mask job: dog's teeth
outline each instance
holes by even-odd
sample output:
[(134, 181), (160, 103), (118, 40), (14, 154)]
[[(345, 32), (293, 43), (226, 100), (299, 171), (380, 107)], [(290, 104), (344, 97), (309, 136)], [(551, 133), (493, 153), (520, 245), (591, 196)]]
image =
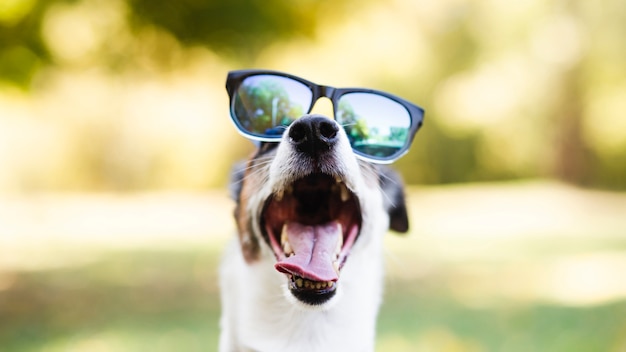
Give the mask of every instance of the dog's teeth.
[(341, 199), (344, 203), (345, 202), (349, 199), (349, 192), (347, 188), (343, 183), (341, 186), (340, 184), (340, 193)]
[(289, 257), (293, 255), (294, 253), (292, 248), (289, 242), (284, 242), (283, 247), (284, 253)]
[(334, 288), (335, 282), (331, 281), (312, 281), (301, 277), (297, 277), (291, 282), (298, 288), (312, 289), (317, 290)]
[(336, 175), (335, 174), (335, 178), (334, 176), (336, 183), (341, 183), (342, 181), (340, 176)]
[(288, 223), (285, 223), (282, 228), (281, 233), (281, 245), (283, 245), (287, 242), (288, 242), (287, 224)]
[(343, 246), (343, 234), (342, 225), (340, 224), (338, 224), (339, 229), (338, 234), (338, 238), (336, 247), (335, 254), (339, 255)]
[(333, 263), (333, 267), (335, 271), (337, 274), (338, 276), (340, 271), (339, 268), (339, 263), (340, 262), (336, 261), (334, 262)]
[(284, 194), (284, 189), (282, 189), (278, 190), (275, 194), (275, 199), (280, 202), (281, 201), (282, 201)]
[(287, 257), (289, 257), (294, 254), (294, 252), (288, 240), (287, 224), (286, 222), (283, 226), (281, 234), (281, 240), (280, 238), (281, 243), (284, 253)]

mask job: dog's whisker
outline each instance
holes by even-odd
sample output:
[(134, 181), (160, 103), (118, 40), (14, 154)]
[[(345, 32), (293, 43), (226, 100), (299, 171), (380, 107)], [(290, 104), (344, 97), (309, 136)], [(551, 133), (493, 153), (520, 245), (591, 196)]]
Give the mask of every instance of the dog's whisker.
[[(254, 174), (258, 172), (261, 172), (266, 171), (267, 168), (265, 166), (269, 165), (273, 162), (271, 160), (262, 163), (250, 166), (245, 169), (245, 171), (253, 170), (252, 172), (247, 175), (249, 175)], [(254, 169), (258, 169), (259, 170), (254, 170)]]
[[(237, 172), (241, 173), (247, 176), (251, 174), (246, 174), (247, 171), (257, 168), (260, 170), (256, 170), (252, 172), (254, 173), (259, 172), (265, 170), (265, 166), (271, 164), (272, 160), (267, 160), (261, 162), (238, 169)], [(239, 184), (242, 180), (243, 182), (243, 177), (238, 182)]]
[(254, 160), (256, 161), (251, 165), (246, 166), (246, 170), (247, 169), (260, 165), (258, 164), (262, 164), (273, 161), (274, 157), (272, 156), (263, 156), (265, 157), (260, 157)]
[(253, 170), (246, 175), (245, 174), (245, 178), (248, 178), (252, 176), (257, 176), (261, 174), (265, 174), (269, 175), (269, 171), (267, 167), (260, 167), (256, 170), (251, 169), (249, 170)]
[(380, 191), (384, 198), (388, 201), (392, 208), (395, 208), (396, 206), (395, 202), (393, 201), (389, 195), (385, 192), (384, 191), (380, 185), (377, 186), (377, 187)]
[(395, 179), (391, 177), (384, 173), (380, 173), (379, 175), (380, 177), (385, 179), (389, 181), (395, 185), (397, 186), (401, 186), (401, 184)]
[[(271, 163), (271, 161), (270, 161), (257, 165), (256, 165), (246, 168), (245, 171), (253, 169), (258, 166), (260, 166), (259, 170), (255, 170), (250, 173), (245, 174), (241, 179), (235, 182), (233, 182), (233, 184), (237, 184), (242, 183), (249, 178), (258, 176), (260, 174), (267, 173), (267, 168), (263, 167), (261, 167)], [(268, 176), (266, 174), (263, 181), (266, 181)]]
[(382, 189), (380, 185), (380, 177), (384, 175), (376, 170), (370, 168), (369, 167), (368, 172), (364, 172), (363, 175), (366, 180), (368, 183), (377, 185), (378, 189), (378, 190), (382, 191)]
[[(241, 179), (242, 180), (237, 181), (237, 184), (242, 183), (253, 177), (257, 177), (256, 173), (257, 174), (261, 173), (263, 171), (255, 171), (257, 172), (248, 175)], [(259, 184), (263, 184), (267, 182), (269, 180), (269, 176), (266, 175), (259, 179)]]

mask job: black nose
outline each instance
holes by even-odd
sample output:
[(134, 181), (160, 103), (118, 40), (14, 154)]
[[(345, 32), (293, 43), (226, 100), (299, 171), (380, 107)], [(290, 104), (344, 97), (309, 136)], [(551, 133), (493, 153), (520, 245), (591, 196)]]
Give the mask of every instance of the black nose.
[(333, 121), (323, 116), (315, 115), (309, 115), (296, 120), (290, 127), (289, 132), (290, 141), (298, 151), (314, 157), (330, 150), (338, 140), (337, 133), (339, 129), (337, 124)]

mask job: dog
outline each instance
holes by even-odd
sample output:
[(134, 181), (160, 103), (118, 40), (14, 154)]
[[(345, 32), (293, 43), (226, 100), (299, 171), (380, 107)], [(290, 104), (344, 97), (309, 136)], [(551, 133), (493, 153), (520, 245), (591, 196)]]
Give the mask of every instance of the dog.
[(382, 298), (384, 267), (382, 238), (389, 229), (403, 234), (409, 229), (404, 190), (400, 176), (388, 166), (370, 163), (357, 158), (352, 149), (349, 136), (336, 120), (317, 114), (307, 114), (288, 125), (277, 142), (262, 142), (247, 161), (235, 166), (232, 173), (231, 194), (236, 204), (234, 214), (238, 235), (225, 250), (220, 268), (220, 282), (222, 312), (220, 323), (221, 332), (219, 346), (220, 352), (243, 351), (275, 352), (286, 351), (374, 351), (376, 320)]

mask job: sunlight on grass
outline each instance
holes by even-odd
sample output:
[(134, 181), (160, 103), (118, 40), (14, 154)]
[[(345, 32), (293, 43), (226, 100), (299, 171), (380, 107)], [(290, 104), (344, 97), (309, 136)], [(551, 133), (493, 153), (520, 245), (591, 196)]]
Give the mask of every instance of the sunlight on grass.
[(127, 350), (123, 347), (127, 345), (122, 338), (116, 334), (101, 334), (98, 336), (93, 336), (76, 341), (61, 342), (53, 343), (49, 346), (45, 347), (42, 351), (49, 352), (57, 352), (64, 351), (68, 352), (89, 351), (99, 352), (112, 351), (122, 351)]
[[(182, 328), (174, 328), (167, 331), (137, 331), (128, 329), (124, 330), (101, 331), (89, 336), (79, 336), (53, 343), (42, 350), (46, 352), (82, 352), (86, 351), (95, 352), (107, 352), (112, 351), (127, 352), (147, 350), (158, 352), (181, 351), (206, 351), (208, 343), (202, 340), (201, 336), (197, 332)], [(215, 347), (210, 344), (211, 348)]]
[(376, 346), (378, 351), (409, 352), (429, 352), (433, 351), (448, 352), (476, 352), (485, 351), (480, 344), (470, 340), (465, 340), (446, 329), (441, 328), (437, 329), (436, 328), (425, 331), (419, 335), (408, 338), (400, 335), (394, 334), (384, 336), (378, 341)]

